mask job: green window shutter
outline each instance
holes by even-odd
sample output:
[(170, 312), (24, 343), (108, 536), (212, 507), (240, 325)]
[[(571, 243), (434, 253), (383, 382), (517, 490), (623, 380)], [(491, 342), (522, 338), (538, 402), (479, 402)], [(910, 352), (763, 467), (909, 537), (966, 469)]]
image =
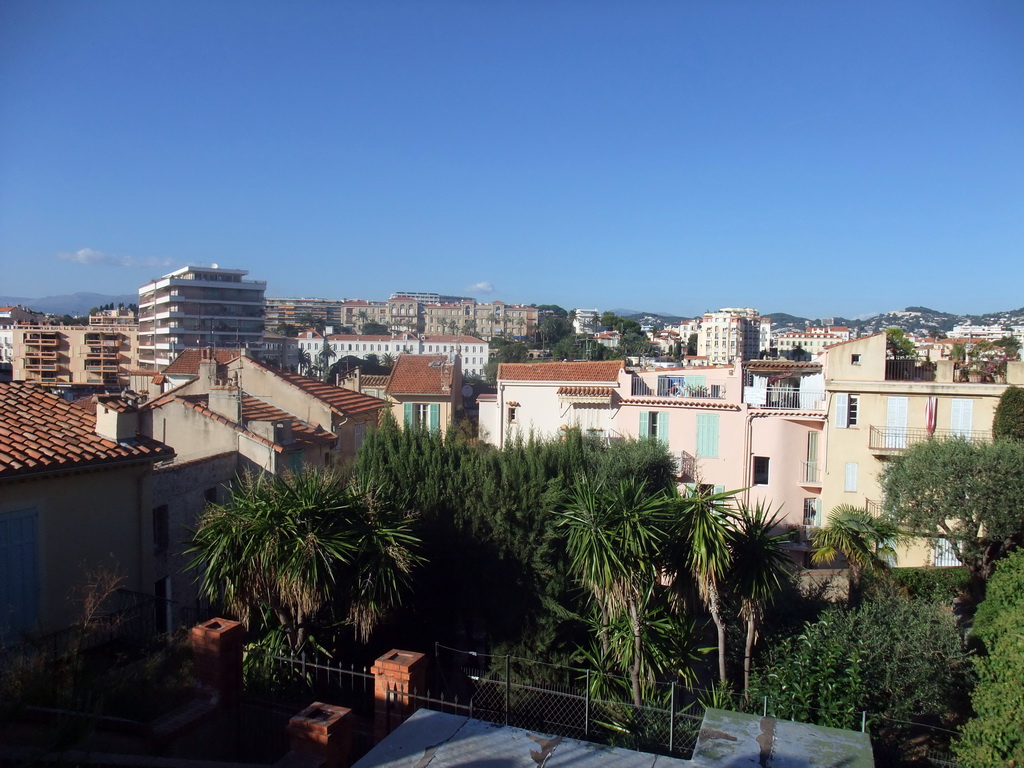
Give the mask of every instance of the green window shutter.
[(697, 438), (696, 453), (699, 458), (718, 458), (719, 430), (719, 414), (697, 414)]
[(406, 428), (412, 428), (414, 425), (414, 407), (413, 403), (407, 403), (404, 404), (404, 419), (403, 423)]
[(37, 620), (38, 603), (37, 519), (35, 509), (0, 514), (0, 641), (14, 641), (21, 631), (31, 629)]
[(639, 430), (639, 436), (641, 439), (650, 436), (650, 413), (646, 411), (640, 411)]
[(725, 486), (723, 485), (715, 485), (714, 488), (714, 493), (717, 494), (721, 494), (725, 492)]
[(437, 402), (429, 405), (429, 412), (430, 430), (433, 432), (440, 432), (440, 406)]
[(697, 491), (697, 487), (696, 483), (688, 482), (683, 484), (687, 490), (687, 495), (692, 495)]
[(664, 445), (668, 445), (669, 440), (668, 433), (668, 412), (662, 411), (657, 413), (657, 436), (659, 441)]

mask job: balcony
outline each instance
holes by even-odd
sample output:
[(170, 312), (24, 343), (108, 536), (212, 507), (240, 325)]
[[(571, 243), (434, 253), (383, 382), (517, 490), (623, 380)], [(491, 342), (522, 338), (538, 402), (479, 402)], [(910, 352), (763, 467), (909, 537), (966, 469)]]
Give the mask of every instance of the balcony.
[(723, 400), (726, 396), (726, 384), (722, 382), (704, 383), (701, 378), (676, 376), (659, 376), (654, 386), (637, 376), (632, 380), (632, 397), (641, 397), (691, 399), (704, 399)]
[(54, 333), (26, 333), (24, 337), (24, 343), (28, 345), (39, 346), (59, 346), (60, 342), (59, 334)]
[(915, 358), (886, 358), (885, 363), (885, 381), (913, 381), (930, 382), (936, 380), (936, 364), (928, 361), (921, 361)]
[(84, 356), (86, 360), (118, 360), (120, 356), (119, 350), (115, 349), (93, 348), (86, 350)]
[(880, 501), (870, 499), (866, 499), (864, 505), (866, 513), (870, 516), (876, 518), (883, 516), (884, 512), (883, 503)]
[(747, 386), (744, 390), (744, 401), (753, 407), (771, 409), (825, 410), (825, 393), (821, 390), (804, 389), (799, 387), (770, 387), (766, 389)]
[(87, 361), (85, 365), (85, 370), (90, 373), (117, 373), (120, 367), (117, 363), (108, 363), (92, 364)]
[(822, 482), (821, 477), (821, 471), (819, 467), (819, 462), (815, 461), (810, 462), (804, 461), (801, 462), (799, 484), (807, 486), (821, 486)]
[(697, 461), (695, 457), (685, 451), (680, 451), (676, 457), (677, 470), (676, 475), (680, 482), (694, 482), (696, 478)]
[(32, 372), (56, 372), (60, 370), (59, 364), (52, 362), (47, 362), (26, 360), (24, 364), (24, 370)]
[(983, 443), (991, 440), (991, 430), (964, 431), (960, 430), (934, 430), (930, 431), (924, 428), (892, 427), (881, 427), (871, 426), (869, 433), (869, 449), (875, 454), (880, 456), (897, 454), (905, 450), (911, 445), (931, 439), (943, 440), (948, 439), (964, 439), (974, 443)]

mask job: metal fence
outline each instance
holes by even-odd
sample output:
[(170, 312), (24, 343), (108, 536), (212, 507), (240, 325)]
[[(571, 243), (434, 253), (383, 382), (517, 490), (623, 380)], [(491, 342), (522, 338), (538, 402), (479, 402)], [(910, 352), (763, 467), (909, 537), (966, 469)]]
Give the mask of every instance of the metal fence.
[(437, 645), (435, 649), (437, 664), (437, 682), (446, 702), (465, 702), (466, 711), (478, 719), (546, 733), (687, 758), (692, 755), (703, 717), (703, 707), (689, 691), (673, 684), (658, 685), (652, 700), (639, 706), (608, 694), (598, 694), (591, 671), (507, 657), (490, 656)]

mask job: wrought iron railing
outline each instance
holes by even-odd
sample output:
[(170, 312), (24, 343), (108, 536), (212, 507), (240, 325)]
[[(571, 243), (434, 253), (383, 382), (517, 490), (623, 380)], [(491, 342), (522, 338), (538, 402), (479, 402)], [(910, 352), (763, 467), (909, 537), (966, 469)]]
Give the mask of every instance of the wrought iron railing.
[(891, 427), (883, 427), (871, 426), (869, 433), (869, 450), (894, 451), (905, 450), (911, 445), (931, 439), (943, 440), (950, 439), (962, 439), (974, 443), (982, 443), (991, 441), (991, 430), (953, 430), (943, 429), (929, 430), (925, 428)]

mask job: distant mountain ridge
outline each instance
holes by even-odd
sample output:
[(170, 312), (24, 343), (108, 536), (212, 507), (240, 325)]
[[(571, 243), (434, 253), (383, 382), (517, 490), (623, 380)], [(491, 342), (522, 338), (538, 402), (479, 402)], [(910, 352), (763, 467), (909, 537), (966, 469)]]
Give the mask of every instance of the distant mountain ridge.
[(87, 292), (77, 292), (69, 295), (58, 295), (39, 298), (31, 298), (8, 296), (0, 296), (0, 306), (21, 306), (31, 310), (50, 314), (79, 316), (87, 314), (91, 308), (111, 303), (116, 306), (122, 303), (126, 305), (133, 303), (138, 303), (138, 294), (114, 295), (109, 295)]

